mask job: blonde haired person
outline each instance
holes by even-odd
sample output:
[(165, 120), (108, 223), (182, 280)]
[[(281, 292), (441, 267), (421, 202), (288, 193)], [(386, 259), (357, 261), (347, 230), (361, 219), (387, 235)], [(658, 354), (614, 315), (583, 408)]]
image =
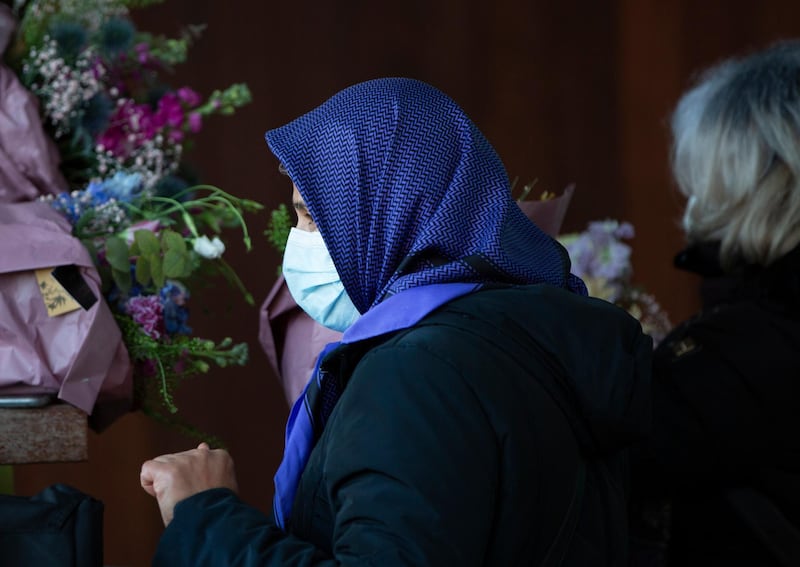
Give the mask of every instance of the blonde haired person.
[[(716, 566), (800, 565), (800, 335), (800, 67), (800, 41), (781, 43), (744, 58), (729, 60), (709, 70), (681, 99), (673, 115), (673, 171), (679, 187), (688, 199), (682, 220), (689, 246), (675, 258), (677, 266), (704, 275), (702, 311), (676, 328), (659, 346), (654, 356), (654, 432), (634, 460), (634, 564), (644, 565)], [(664, 510), (671, 510), (671, 522), (665, 522)]]

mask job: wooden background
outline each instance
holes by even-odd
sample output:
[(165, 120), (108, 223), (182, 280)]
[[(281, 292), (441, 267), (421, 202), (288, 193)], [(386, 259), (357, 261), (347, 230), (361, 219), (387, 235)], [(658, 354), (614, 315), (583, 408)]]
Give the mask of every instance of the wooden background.
[[(677, 322), (696, 309), (696, 279), (673, 270), (671, 258), (683, 243), (677, 223), (682, 204), (669, 176), (667, 119), (671, 109), (695, 73), (718, 60), (800, 34), (800, 4), (795, 0), (686, 0), (548, 1), (498, 0), (313, 1), (171, 0), (135, 15), (142, 29), (176, 34), (182, 24), (207, 23), (208, 28), (174, 78), (174, 86), (189, 85), (206, 94), (235, 82), (247, 82), (255, 101), (233, 117), (209, 119), (189, 157), (206, 182), (264, 203), (268, 210), (289, 199), (289, 190), (262, 138), (265, 130), (289, 121), (352, 83), (382, 76), (410, 76), (430, 82), (448, 93), (463, 107), (498, 150), (512, 178), (518, 176), (523, 183), (538, 177), (538, 188), (558, 191), (573, 181), (578, 188), (563, 228), (580, 231), (589, 220), (609, 217), (631, 221), (636, 227), (633, 258), (636, 280), (651, 289)], [(199, 334), (217, 338), (228, 335), (251, 344), (251, 362), (246, 368), (215, 371), (186, 385), (177, 400), (186, 418), (225, 439), (235, 458), (243, 498), (266, 511), (270, 509), (273, 473), (280, 459), (287, 408), (257, 341), (258, 310), (247, 306), (238, 295), (220, 286), (193, 295), (191, 324)], [(15, 472), (17, 494), (31, 494), (54, 482), (67, 482), (105, 501), (105, 555), (108, 565), (148, 565), (162, 529), (156, 504), (139, 489), (138, 472), (143, 459), (191, 447), (189, 440), (131, 413), (102, 434), (91, 434), (88, 463), (17, 466)], [(240, 244), (231, 245), (228, 258), (259, 302), (273, 283), (279, 258), (260, 235), (267, 223), (265, 214), (249, 219), (256, 247), (247, 255)]]

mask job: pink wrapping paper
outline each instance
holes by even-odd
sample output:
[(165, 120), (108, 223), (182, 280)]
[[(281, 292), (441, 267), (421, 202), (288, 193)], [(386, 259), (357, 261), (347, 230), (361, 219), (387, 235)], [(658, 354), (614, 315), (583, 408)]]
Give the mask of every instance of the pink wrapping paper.
[[(70, 224), (46, 203), (0, 204), (0, 394), (42, 392), (57, 393), (59, 398), (91, 414), (99, 408), (103, 423), (92, 424), (100, 429), (131, 407), (132, 400), (132, 368), (120, 331), (100, 290), (100, 279), (88, 253), (79, 240), (70, 235)], [(98, 300), (89, 310), (80, 309), (55, 317), (49, 317), (32, 270), (74, 263)]]
[(340, 340), (341, 333), (325, 328), (314, 321), (295, 303), (285, 283), (284, 277), (280, 276), (271, 289), (260, 310), (260, 322), (259, 339), (273, 370), (283, 389), (287, 402), (291, 406), (298, 397), (309, 380), (319, 353), (326, 344)]
[(544, 232), (552, 237), (556, 237), (560, 232), (561, 227), (575, 189), (575, 185), (571, 183), (560, 196), (545, 200), (534, 200), (517, 202), (521, 209), (531, 221), (539, 227)]
[[(55, 144), (46, 134), (40, 119), (38, 99), (23, 87), (13, 71), (0, 62), (0, 203), (7, 203), (33, 200), (43, 194), (56, 194), (66, 190), (67, 184), (59, 169), (59, 156)], [(0, 4), (0, 54), (4, 51), (13, 33), (16, 23), (7, 4)]]

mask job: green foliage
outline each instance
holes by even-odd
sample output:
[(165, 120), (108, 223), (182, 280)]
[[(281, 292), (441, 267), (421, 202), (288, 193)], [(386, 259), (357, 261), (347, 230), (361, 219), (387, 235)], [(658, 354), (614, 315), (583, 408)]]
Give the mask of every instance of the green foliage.
[(171, 230), (163, 230), (160, 234), (160, 239), (152, 232), (148, 230), (136, 230), (134, 234), (134, 242), (128, 253), (131, 258), (136, 257), (135, 270), (137, 282), (144, 286), (152, 285), (157, 289), (163, 287), (167, 278), (180, 279), (189, 277), (192, 272), (192, 260), (184, 238), (179, 234)]
[(104, 23), (100, 30), (99, 37), (99, 44), (101, 51), (110, 56), (115, 56), (126, 51), (132, 47), (136, 30), (130, 20), (121, 18), (112, 18)]
[(181, 431), (188, 436), (209, 441), (214, 446), (222, 446), (219, 440), (204, 434), (175, 416), (178, 411), (174, 401), (174, 392), (183, 379), (198, 374), (206, 374), (211, 368), (210, 362), (220, 367), (246, 364), (248, 357), (248, 343), (234, 344), (231, 338), (226, 338), (219, 342), (193, 337), (178, 335), (168, 342), (157, 340), (141, 332), (139, 325), (130, 316), (117, 314), (115, 318), (120, 328), (131, 359), (145, 376), (135, 382), (136, 398), (141, 405), (140, 409), (147, 415)]
[(242, 83), (232, 85), (223, 91), (216, 90), (210, 95), (205, 103), (195, 111), (203, 115), (211, 114), (215, 112), (225, 115), (230, 115), (234, 113), (236, 109), (249, 103), (252, 101), (252, 95), (247, 85)]
[(120, 0), (120, 4), (124, 5), (132, 9), (135, 9), (163, 3), (166, 0)]
[(164, 36), (144, 33), (139, 34), (139, 40), (146, 43), (150, 46), (150, 54), (169, 68), (185, 62), (188, 57), (189, 49), (196, 40), (199, 39), (205, 29), (206, 25), (190, 25), (183, 28), (178, 38), (172, 38)]
[(285, 250), (286, 244), (290, 230), (293, 225), (292, 220), (286, 205), (282, 203), (275, 209), (271, 211), (267, 229), (264, 233), (269, 243), (282, 254)]
[(111, 267), (113, 280), (123, 293), (127, 293), (132, 288), (132, 281), (130, 271), (129, 248), (126, 242), (120, 237), (115, 236), (108, 238), (105, 242), (105, 254), (106, 260)]
[[(252, 244), (243, 215), (247, 212), (258, 212), (264, 208), (261, 204), (251, 200), (237, 198), (213, 186), (201, 185), (187, 188), (172, 197), (151, 196), (139, 207), (129, 204), (125, 206), (136, 219), (156, 220), (161, 227), (157, 235), (150, 230), (140, 229), (133, 232), (131, 246), (120, 236), (107, 237), (102, 248), (110, 268), (113, 280), (125, 295), (132, 287), (130, 265), (133, 261), (136, 282), (149, 290), (157, 290), (164, 286), (167, 279), (182, 280), (191, 279), (201, 264), (209, 264), (234, 287), (239, 290), (249, 305), (254, 305), (255, 301), (231, 266), (221, 258), (210, 260), (200, 258), (187, 243), (203, 233), (211, 232), (216, 234), (226, 228), (240, 227), (244, 244), (250, 251)], [(86, 239), (87, 247), (96, 254), (92, 239)], [(183, 201), (178, 199), (189, 195), (194, 197)]]

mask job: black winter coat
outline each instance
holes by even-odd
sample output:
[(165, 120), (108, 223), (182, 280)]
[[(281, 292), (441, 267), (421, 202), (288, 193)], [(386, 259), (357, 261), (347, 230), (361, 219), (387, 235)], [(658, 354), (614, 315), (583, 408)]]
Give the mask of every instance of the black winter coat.
[[(735, 495), (743, 490), (755, 492), (768, 505), (773, 505), (790, 525), (800, 526), (800, 248), (767, 268), (749, 267), (732, 276), (724, 276), (716, 263), (716, 246), (691, 248), (677, 258), (678, 264), (706, 276), (704, 310), (677, 328), (658, 347), (654, 356), (653, 385), (653, 434), (634, 454), (633, 473), (634, 531), (646, 541), (666, 540), (668, 565), (683, 566), (771, 566), (780, 564), (749, 522), (764, 524), (752, 511), (740, 512), (741, 500)], [(656, 565), (647, 561), (637, 540), (638, 565)], [(671, 509), (671, 529), (667, 520)]]
[[(263, 565), (490, 566), (539, 565), (549, 553), (554, 565), (624, 565), (627, 557), (625, 447), (644, 433), (649, 423), (649, 379), (651, 344), (636, 321), (612, 305), (545, 285), (483, 290), (447, 303), (411, 329), (334, 350), (323, 363), (326, 370), (337, 373), (347, 385), (303, 473), (287, 534), (269, 519), (225, 489), (206, 491), (179, 503), (159, 546), (154, 565)], [(577, 526), (564, 528), (572, 504)], [(578, 475), (584, 462), (585, 477)]]

